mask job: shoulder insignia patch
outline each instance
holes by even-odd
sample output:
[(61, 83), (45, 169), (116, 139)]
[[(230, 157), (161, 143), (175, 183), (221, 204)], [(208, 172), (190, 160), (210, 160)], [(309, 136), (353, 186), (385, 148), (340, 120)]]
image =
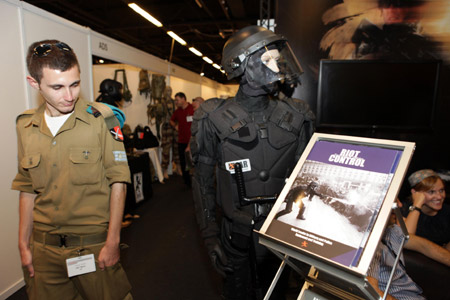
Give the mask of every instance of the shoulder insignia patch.
[(110, 132), (115, 140), (120, 141), (122, 141), (122, 143), (124, 139), (123, 134), (120, 128), (120, 126), (115, 126), (114, 128), (110, 129)]

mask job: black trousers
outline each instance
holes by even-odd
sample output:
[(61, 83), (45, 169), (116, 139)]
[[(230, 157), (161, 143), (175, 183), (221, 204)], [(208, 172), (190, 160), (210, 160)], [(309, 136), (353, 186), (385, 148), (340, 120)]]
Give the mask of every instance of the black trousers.
[[(238, 238), (238, 240), (243, 241), (234, 234), (232, 229), (233, 225), (228, 220), (224, 219), (222, 224), (221, 237), (222, 245), (227, 256), (228, 262), (233, 268), (234, 272), (226, 276), (223, 285), (223, 298), (226, 300), (262, 300), (268, 289), (282, 261), (278, 258), (265, 247), (258, 242), (258, 237), (253, 232), (249, 238), (248, 245), (235, 245), (232, 236)], [(272, 300), (284, 300), (287, 287), (289, 274), (285, 269), (270, 298)], [(260, 229), (264, 220), (255, 224), (255, 229)], [(245, 246), (246, 249), (240, 248)]]
[(185, 151), (188, 145), (189, 144), (179, 143), (178, 144), (178, 149), (179, 153), (180, 163), (181, 166), (183, 179), (185, 184), (190, 187), (191, 185), (191, 178), (189, 173), (190, 172), (186, 170), (186, 160)]

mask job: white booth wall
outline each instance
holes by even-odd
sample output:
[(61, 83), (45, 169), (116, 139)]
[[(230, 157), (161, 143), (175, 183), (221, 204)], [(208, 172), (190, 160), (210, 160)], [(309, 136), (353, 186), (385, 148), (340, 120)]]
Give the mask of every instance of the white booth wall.
[(3, 145), (0, 158), (1, 170), (0, 190), (1, 194), (0, 211), (0, 239), (2, 243), (0, 250), (0, 299), (5, 299), (14, 291), (22, 286), (22, 274), (20, 266), (20, 258), (18, 250), (18, 193), (10, 189), (12, 179), (17, 171), (17, 150), (15, 128), (15, 117), (27, 107), (26, 84), (24, 76), (25, 66), (23, 57), (22, 30), (20, 18), (21, 10), (7, 2), (0, 2), (0, 35), (8, 47), (0, 47), (0, 63), (2, 70), (0, 74), (0, 99), (3, 108), (0, 112), (0, 123), (3, 130)]
[[(173, 88), (174, 93), (184, 89), (189, 100), (196, 96), (201, 96), (205, 98), (231, 96), (235, 94), (238, 86), (226, 86), (205, 78), (139, 50), (109, 38), (21, 1), (15, 0), (0, 0), (0, 31), (4, 46), (0, 48), (0, 65), (2, 66), (0, 96), (4, 108), (0, 113), (0, 124), (3, 129), (4, 144), (0, 161), (2, 168), (0, 190), (2, 197), (0, 204), (0, 239), (2, 243), (0, 250), (0, 300), (4, 300), (24, 285), (18, 248), (18, 192), (10, 190), (11, 182), (17, 171), (17, 150), (15, 130), (15, 120), (17, 115), (26, 110), (38, 106), (42, 101), (38, 93), (30, 88), (26, 82), (27, 73), (25, 63), (27, 48), (32, 42), (44, 39), (59, 39), (70, 45), (78, 56), (81, 72), (81, 96), (89, 100), (95, 99), (101, 78), (93, 79), (92, 54), (124, 63), (131, 74), (141, 68), (167, 76), (167, 81)], [(129, 83), (135, 106), (130, 106), (125, 109), (130, 121), (143, 123), (145, 110), (141, 108), (149, 102), (139, 96), (133, 78)]]

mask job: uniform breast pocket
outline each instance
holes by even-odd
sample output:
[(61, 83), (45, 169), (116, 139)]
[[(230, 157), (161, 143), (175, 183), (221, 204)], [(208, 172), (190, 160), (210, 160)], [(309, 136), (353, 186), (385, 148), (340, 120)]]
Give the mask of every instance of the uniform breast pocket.
[(29, 172), (32, 182), (33, 189), (36, 190), (43, 188), (45, 183), (45, 172), (44, 168), (41, 163), (41, 154), (39, 153), (35, 153), (33, 154), (25, 155), (22, 159), (21, 163), (21, 167)]
[(71, 148), (69, 153), (70, 165), (70, 177), (73, 184), (80, 185), (91, 184), (95, 184), (99, 182), (102, 171), (100, 160), (100, 148)]

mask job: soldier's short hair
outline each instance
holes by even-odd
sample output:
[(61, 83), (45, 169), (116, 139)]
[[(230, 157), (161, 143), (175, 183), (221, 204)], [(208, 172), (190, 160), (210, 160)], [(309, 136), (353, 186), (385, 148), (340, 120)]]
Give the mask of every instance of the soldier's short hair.
[(57, 40), (42, 40), (34, 43), (29, 46), (27, 56), (26, 58), (27, 66), (30, 76), (34, 78), (39, 84), (44, 73), (42, 72), (45, 67), (55, 70), (66, 71), (75, 66), (79, 68), (79, 64), (76, 55), (72, 49), (66, 44)]

